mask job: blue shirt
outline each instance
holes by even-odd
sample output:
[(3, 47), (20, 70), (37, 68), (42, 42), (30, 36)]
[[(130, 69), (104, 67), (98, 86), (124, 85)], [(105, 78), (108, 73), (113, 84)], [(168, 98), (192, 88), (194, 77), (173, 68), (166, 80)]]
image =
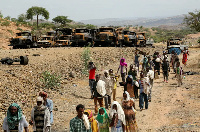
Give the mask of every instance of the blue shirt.
[(50, 121), (52, 125), (53, 122), (53, 111), (52, 113), (53, 109), (53, 101), (49, 99), (46, 100), (46, 105), (48, 108), (50, 112)]

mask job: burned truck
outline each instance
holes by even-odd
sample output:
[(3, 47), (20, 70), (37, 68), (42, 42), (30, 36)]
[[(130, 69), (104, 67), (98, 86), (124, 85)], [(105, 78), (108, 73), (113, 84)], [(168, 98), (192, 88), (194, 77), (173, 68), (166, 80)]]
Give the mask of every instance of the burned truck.
[(145, 33), (143, 32), (138, 32), (136, 36), (137, 41), (136, 46), (139, 47), (146, 47), (146, 40)]
[(10, 45), (8, 46), (13, 46), (13, 49), (22, 48), (28, 48), (37, 47), (37, 40), (36, 36), (32, 36), (31, 32), (29, 31), (25, 31), (17, 33), (16, 32), (16, 37), (10, 38)]
[(53, 47), (55, 45), (56, 37), (56, 31), (52, 31), (45, 33), (48, 35), (42, 35), (38, 41), (37, 42), (37, 47), (45, 47), (43, 48)]
[(56, 35), (58, 39), (56, 40), (55, 47), (58, 47), (71, 46), (71, 45), (72, 41), (71, 43), (72, 37), (72, 32), (73, 32), (71, 28), (63, 28), (59, 29), (60, 28), (56, 29)]
[(136, 35), (136, 33), (132, 31), (125, 31), (127, 30), (123, 31), (124, 41), (123, 40), (123, 45), (131, 47), (135, 46), (137, 42)]
[(167, 43), (167, 50), (170, 55), (172, 52), (173, 51), (179, 55), (180, 54), (183, 49), (184, 51), (184, 48), (188, 49), (188, 46), (184, 44), (183, 40), (180, 38), (172, 38), (168, 40)]
[(72, 46), (81, 46), (79, 47), (87, 46), (93, 43), (93, 39), (90, 32), (90, 29), (80, 28), (76, 28), (78, 29), (75, 29), (72, 40)]
[(115, 29), (111, 27), (102, 27), (101, 29), (100, 27), (96, 36), (95, 43), (96, 46), (106, 46), (104, 47), (111, 46), (116, 46), (117, 42)]

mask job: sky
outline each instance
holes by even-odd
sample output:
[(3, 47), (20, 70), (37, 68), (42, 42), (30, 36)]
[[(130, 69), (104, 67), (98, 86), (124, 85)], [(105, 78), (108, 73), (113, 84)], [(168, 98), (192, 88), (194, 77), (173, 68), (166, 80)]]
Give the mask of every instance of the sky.
[(200, 0), (0, 0), (0, 10), (4, 17), (9, 16), (12, 18), (17, 18), (19, 14), (25, 13), (30, 7), (35, 6), (44, 7), (50, 14), (49, 20), (59, 15), (68, 16), (69, 19), (76, 21), (92, 19), (116, 18), (136, 18), (141, 17), (148, 18), (165, 17), (169, 17), (179, 15), (186, 14), (191, 11), (200, 10)]

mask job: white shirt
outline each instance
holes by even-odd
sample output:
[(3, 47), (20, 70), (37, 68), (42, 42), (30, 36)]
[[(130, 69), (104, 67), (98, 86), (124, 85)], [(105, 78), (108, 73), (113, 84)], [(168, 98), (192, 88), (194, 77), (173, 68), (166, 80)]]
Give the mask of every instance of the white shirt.
[[(26, 117), (22, 115), (20, 122), (19, 120), (18, 128), (18, 132), (23, 132), (24, 127), (28, 127), (28, 124), (25, 118)], [(7, 117), (5, 117), (3, 123), (3, 128), (2, 126), (3, 130), (6, 130), (7, 132), (11, 132), (10, 131), (8, 126)]]

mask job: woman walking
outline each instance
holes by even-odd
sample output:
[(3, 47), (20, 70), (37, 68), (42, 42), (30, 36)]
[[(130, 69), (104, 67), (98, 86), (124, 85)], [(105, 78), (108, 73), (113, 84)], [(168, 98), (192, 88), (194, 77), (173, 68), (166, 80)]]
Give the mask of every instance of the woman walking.
[(98, 113), (97, 117), (96, 118), (97, 122), (98, 120), (99, 126), (99, 132), (109, 132), (109, 118), (107, 113), (105, 109), (106, 108), (100, 107)]
[(136, 112), (135, 108), (135, 104), (133, 100), (134, 99), (131, 99), (129, 94), (126, 90), (124, 94), (123, 93), (122, 107), (123, 109), (125, 114), (126, 126), (125, 125), (126, 132), (136, 132), (138, 128), (137, 125), (135, 117), (135, 112)]
[(92, 132), (98, 132), (98, 124), (96, 119), (94, 119), (92, 111), (88, 109), (89, 110), (85, 110), (84, 113), (85, 114), (88, 116), (88, 119), (91, 125)]
[(119, 70), (120, 70), (122, 81), (125, 82), (125, 78), (127, 73), (127, 63), (126, 63), (124, 58), (121, 58), (119, 67), (117, 72), (117, 74)]

